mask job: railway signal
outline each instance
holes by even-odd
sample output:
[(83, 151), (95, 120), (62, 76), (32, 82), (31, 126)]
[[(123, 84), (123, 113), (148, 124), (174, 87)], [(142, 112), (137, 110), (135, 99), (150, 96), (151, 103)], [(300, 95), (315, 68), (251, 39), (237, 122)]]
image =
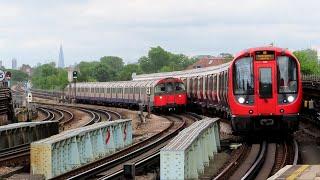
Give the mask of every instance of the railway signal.
[(72, 75), (73, 79), (77, 79), (78, 75), (78, 72), (77, 71), (73, 71)]

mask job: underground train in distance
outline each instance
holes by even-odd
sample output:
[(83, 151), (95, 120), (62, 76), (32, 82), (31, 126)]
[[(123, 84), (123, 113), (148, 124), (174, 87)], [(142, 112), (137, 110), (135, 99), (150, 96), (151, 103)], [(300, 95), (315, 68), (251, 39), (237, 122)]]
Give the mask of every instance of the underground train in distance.
[[(181, 80), (177, 78), (168, 77), (166, 78), (147, 80), (134, 81), (102, 82), (81, 82), (71, 86), (71, 90), (69, 91), (69, 87), (66, 87), (66, 92), (72, 92), (71, 98), (75, 96), (76, 102), (82, 103), (101, 104), (116, 106), (137, 107), (141, 104), (144, 108), (150, 105), (151, 110), (160, 111), (180, 110), (181, 112), (185, 108), (187, 101), (186, 92), (184, 84)], [(75, 88), (76, 92), (74, 93)]]
[(302, 85), (299, 61), (289, 50), (271, 46), (265, 47), (252, 48), (239, 52), (231, 62), (211, 67), (180, 71), (161, 73), (137, 75), (133, 74), (133, 80), (142, 80), (162, 78), (169, 76), (179, 78), (183, 81), (186, 87), (188, 102), (188, 106), (194, 106), (199, 107), (204, 111), (230, 119), (234, 134), (247, 134), (251, 132), (273, 131), (292, 132), (298, 129), (299, 113), (302, 101)]

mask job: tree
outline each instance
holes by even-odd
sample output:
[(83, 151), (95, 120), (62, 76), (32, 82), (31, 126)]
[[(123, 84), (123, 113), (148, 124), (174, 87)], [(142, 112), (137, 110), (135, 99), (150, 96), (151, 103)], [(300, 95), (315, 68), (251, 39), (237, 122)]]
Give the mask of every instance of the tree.
[(119, 71), (123, 68), (124, 64), (123, 59), (119, 57), (113, 56), (105, 56), (100, 58), (100, 62), (103, 63), (107, 64), (111, 69), (112, 67), (112, 70)]
[(111, 81), (113, 76), (109, 66), (107, 64), (103, 63), (101, 63), (97, 64), (94, 68), (94, 72), (93, 74), (96, 80), (100, 82)]
[(185, 69), (188, 65), (195, 63), (195, 59), (191, 59), (186, 56), (182, 54), (174, 54), (166, 51), (162, 48), (159, 46), (157, 47), (153, 47), (149, 50), (148, 55), (149, 56), (144, 56), (140, 58), (138, 62), (139, 62), (141, 69), (144, 73), (150, 73), (161, 72), (174, 71), (181, 70)]
[(297, 57), (299, 61), (301, 66), (301, 70), (303, 74), (320, 74), (320, 67), (318, 63), (317, 56), (317, 52), (313, 50), (309, 49), (304, 50), (294, 51), (293, 54)]
[(67, 75), (67, 71), (64, 69), (54, 67), (54, 64), (52, 63), (48, 64), (45, 64), (35, 68), (32, 76), (32, 83), (34, 88), (47, 89), (47, 90), (52, 89), (56, 89), (60, 90), (64, 88), (68, 84)]
[(95, 61), (93, 62), (88, 62), (82, 61), (77, 65), (77, 69), (79, 69), (79, 75), (77, 81), (82, 82), (89, 82), (96, 81), (95, 77), (94, 76), (95, 67), (100, 63)]
[(139, 74), (143, 72), (141, 70), (139, 64), (128, 64), (126, 65), (125, 65), (122, 69), (119, 74), (119, 80), (124, 81), (133, 79), (132, 78), (132, 73), (136, 73)]

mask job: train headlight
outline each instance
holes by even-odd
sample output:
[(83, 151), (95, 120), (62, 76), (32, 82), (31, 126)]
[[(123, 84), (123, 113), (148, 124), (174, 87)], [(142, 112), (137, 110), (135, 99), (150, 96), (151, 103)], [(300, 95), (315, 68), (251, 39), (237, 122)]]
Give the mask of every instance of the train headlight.
[(158, 97), (161, 99), (162, 99), (162, 96)]
[(294, 97), (292, 96), (288, 96), (287, 100), (289, 101), (287, 102), (291, 102), (290, 103), (294, 101)]
[(239, 97), (238, 100), (239, 103), (243, 104), (245, 101), (246, 100), (242, 97)]

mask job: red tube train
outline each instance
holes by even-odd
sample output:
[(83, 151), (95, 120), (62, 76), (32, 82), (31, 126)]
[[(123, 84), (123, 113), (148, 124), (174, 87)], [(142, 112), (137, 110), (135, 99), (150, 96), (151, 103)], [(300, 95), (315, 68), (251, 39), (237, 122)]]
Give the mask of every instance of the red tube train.
[(68, 86), (65, 92), (71, 92), (70, 97), (75, 97), (76, 101), (80, 103), (102, 104), (111, 105), (127, 106), (128, 107), (137, 106), (141, 105), (145, 107), (150, 106), (152, 110), (175, 110), (179, 109), (183, 110), (185, 107), (187, 102), (185, 86), (181, 80), (177, 78), (167, 77), (169, 78), (154, 79), (150, 80), (130, 81), (108, 82), (82, 82), (76, 84), (76, 95), (74, 95), (75, 88), (73, 83), (70, 91)]
[(299, 60), (289, 51), (285, 49), (273, 47), (260, 47), (258, 48), (250, 48), (239, 53), (231, 62), (212, 67), (165, 73), (138, 75), (133, 76), (133, 80), (150, 79), (172, 76), (180, 79), (184, 82), (186, 86), (189, 105), (195, 105), (210, 112), (221, 115), (229, 118), (235, 134), (246, 134), (256, 131), (270, 130), (287, 131), (291, 132), (296, 130), (298, 126), (298, 117), (302, 99), (302, 85)]

